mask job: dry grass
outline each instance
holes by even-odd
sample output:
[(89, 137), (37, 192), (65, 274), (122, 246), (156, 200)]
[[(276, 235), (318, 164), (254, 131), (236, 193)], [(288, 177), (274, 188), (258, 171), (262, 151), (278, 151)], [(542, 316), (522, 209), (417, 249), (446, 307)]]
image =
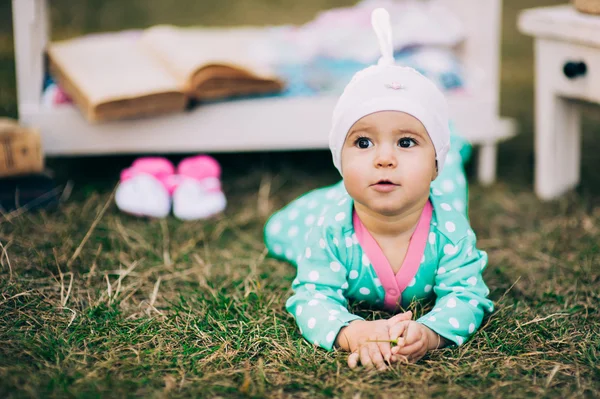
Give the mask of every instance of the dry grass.
[[(600, 125), (596, 107), (586, 113), (581, 186), (556, 202), (540, 203), (531, 192), (531, 90), (530, 43), (516, 34), (513, 24), (517, 9), (540, 2), (507, 0), (503, 79), (503, 113), (517, 118), (523, 129), (521, 136), (501, 146), (498, 184), (483, 189), (471, 178), (471, 221), (483, 247), (491, 257), (485, 277), (498, 308), (470, 342), (458, 349), (446, 349), (432, 354), (416, 365), (400, 366), (384, 374), (348, 371), (343, 353), (325, 353), (304, 342), (283, 307), (294, 273), (293, 267), (266, 257), (261, 230), (267, 215), (306, 190), (336, 181), (337, 176), (327, 152), (217, 155), (224, 168), (224, 185), (230, 204), (225, 215), (215, 220), (183, 223), (176, 220), (142, 220), (118, 213), (111, 198), (119, 170), (131, 163), (132, 157), (50, 160), (60, 184), (72, 183), (73, 191), (55, 211), (13, 213), (0, 218), (0, 397), (347, 397), (351, 398), (458, 397), (596, 397), (600, 388), (600, 181), (597, 173)], [(285, 3), (262, 1), (283, 16)], [(13, 103), (0, 96), (0, 106), (6, 110), (15, 109)], [(382, 311), (360, 311), (368, 317), (383, 317)]]

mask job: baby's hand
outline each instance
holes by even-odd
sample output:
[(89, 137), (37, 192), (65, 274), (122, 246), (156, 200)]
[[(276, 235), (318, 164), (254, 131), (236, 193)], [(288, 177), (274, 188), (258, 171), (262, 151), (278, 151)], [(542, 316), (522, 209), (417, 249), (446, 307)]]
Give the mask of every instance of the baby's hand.
[(441, 339), (435, 332), (417, 321), (401, 321), (397, 323), (390, 328), (390, 340), (397, 340), (397, 345), (391, 348), (393, 358), (401, 356), (411, 362), (415, 362), (419, 360), (430, 350), (437, 348)]
[(412, 316), (411, 312), (399, 314), (387, 320), (366, 321), (358, 320), (353, 322), (348, 326), (342, 329), (338, 337), (338, 344), (341, 348), (352, 352), (348, 357), (348, 364), (350, 368), (355, 368), (360, 364), (369, 369), (374, 367), (380, 370), (385, 370), (392, 359), (390, 339), (390, 328), (403, 320), (410, 320)]

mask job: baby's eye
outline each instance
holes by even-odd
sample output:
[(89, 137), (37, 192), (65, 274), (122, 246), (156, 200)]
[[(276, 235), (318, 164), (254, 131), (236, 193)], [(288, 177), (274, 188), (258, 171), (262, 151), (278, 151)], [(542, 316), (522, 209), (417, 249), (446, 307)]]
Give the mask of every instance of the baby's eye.
[(372, 146), (372, 142), (368, 138), (362, 137), (361, 137), (356, 140), (355, 145), (359, 148), (364, 149), (368, 148)]
[(402, 138), (398, 141), (398, 145), (403, 148), (409, 148), (415, 145), (417, 145), (416, 144), (415, 140), (411, 138), (405, 137), (406, 138)]

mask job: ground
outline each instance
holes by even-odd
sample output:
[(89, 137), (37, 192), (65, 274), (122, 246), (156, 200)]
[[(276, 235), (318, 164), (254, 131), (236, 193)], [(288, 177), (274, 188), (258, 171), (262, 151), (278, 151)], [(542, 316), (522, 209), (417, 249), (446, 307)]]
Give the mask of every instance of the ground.
[[(564, 1), (505, 0), (502, 55), (502, 114), (517, 119), (521, 134), (500, 146), (497, 183), (487, 188), (476, 183), (474, 165), (469, 165), (471, 220), (481, 248), (487, 251), (491, 260), (484, 276), (497, 309), (467, 345), (437, 351), (415, 365), (402, 365), (382, 374), (348, 370), (343, 353), (327, 353), (304, 342), (284, 307), (295, 271), (290, 265), (266, 257), (261, 230), (268, 215), (298, 195), (314, 187), (338, 181), (327, 151), (216, 155), (223, 166), (223, 183), (230, 205), (223, 216), (211, 221), (142, 220), (119, 213), (111, 199), (119, 171), (130, 163), (133, 157), (48, 159), (48, 166), (55, 172), (58, 183), (68, 188), (61, 206), (56, 211), (14, 213), (0, 216), (0, 397), (357, 397), (596, 397), (600, 389), (600, 180), (598, 154), (600, 150), (600, 118), (598, 108), (585, 105), (582, 181), (577, 189), (554, 202), (540, 202), (532, 192), (533, 158), (533, 76), (531, 39), (516, 32), (516, 15), (520, 9)], [(133, 1), (99, 0), (80, 1), (54, 0), (52, 18), (56, 27), (54, 38), (101, 30), (142, 27), (163, 21), (182, 24), (301, 23), (310, 19), (318, 9), (347, 4), (349, 0), (178, 1), (180, 9), (160, 0)], [(10, 1), (0, 5), (0, 114), (16, 116)], [(382, 311), (360, 311), (367, 318), (387, 317)]]

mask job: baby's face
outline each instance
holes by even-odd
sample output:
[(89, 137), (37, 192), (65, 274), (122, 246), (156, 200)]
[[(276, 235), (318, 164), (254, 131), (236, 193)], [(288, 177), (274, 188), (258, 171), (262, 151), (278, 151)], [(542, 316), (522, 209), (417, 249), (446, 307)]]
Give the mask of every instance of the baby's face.
[(390, 216), (398, 215), (416, 206), (422, 205), (428, 197), (431, 180), (436, 178), (435, 148), (424, 126), (419, 120), (408, 114), (396, 111), (381, 111), (363, 117), (351, 127), (346, 137), (342, 152), (342, 172), (345, 186), (348, 192), (357, 203), (381, 215)]

